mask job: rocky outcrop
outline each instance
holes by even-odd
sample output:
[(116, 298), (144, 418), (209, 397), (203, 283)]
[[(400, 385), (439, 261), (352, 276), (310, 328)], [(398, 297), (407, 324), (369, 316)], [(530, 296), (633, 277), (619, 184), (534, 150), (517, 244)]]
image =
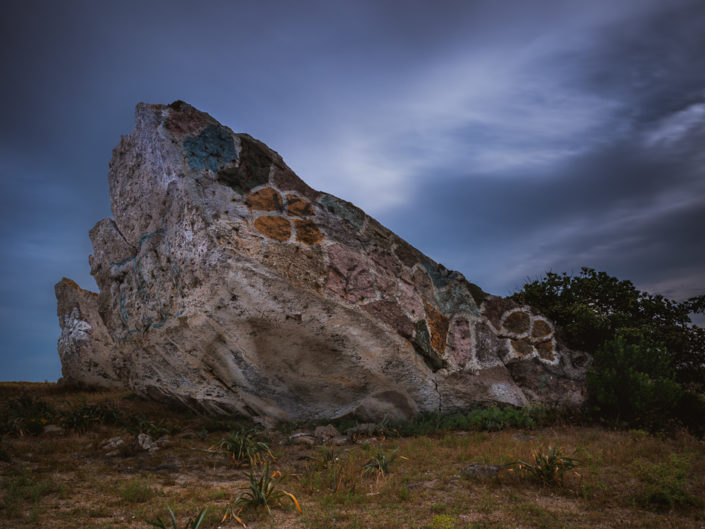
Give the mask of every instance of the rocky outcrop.
[(64, 278), (54, 286), (58, 303), (57, 312), (62, 330), (58, 343), (58, 349), (62, 365), (63, 382), (92, 387), (119, 388), (124, 386), (118, 375), (117, 365), (120, 361), (120, 357), (115, 350), (115, 343), (98, 312), (98, 294), (82, 289), (72, 280)]
[(97, 385), (123, 385), (144, 396), (181, 402), (193, 408), (278, 420), (324, 419), (353, 414), (364, 420), (403, 419), (425, 410), (455, 411), (490, 402), (522, 406), (532, 402), (574, 404), (582, 402), (586, 356), (566, 350), (557, 340), (551, 322), (528, 307), (491, 295), (430, 259), (350, 203), (309, 187), (269, 147), (245, 134), (237, 134), (191, 106), (179, 101), (168, 106), (138, 104), (135, 131), (121, 139), (112, 156), (109, 178), (113, 218), (100, 221), (90, 232), (94, 250), (89, 263), (101, 293), (95, 296), (64, 280), (56, 286), (62, 335), (59, 345), (65, 380)]

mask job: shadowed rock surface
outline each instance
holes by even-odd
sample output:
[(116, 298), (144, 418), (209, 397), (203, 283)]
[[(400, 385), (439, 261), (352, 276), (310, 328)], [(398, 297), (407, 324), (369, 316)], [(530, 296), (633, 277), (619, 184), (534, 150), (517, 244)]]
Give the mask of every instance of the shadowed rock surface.
[(137, 105), (136, 128), (114, 148), (109, 175), (113, 219), (103, 219), (90, 232), (94, 252), (89, 261), (100, 292), (96, 297), (65, 278), (56, 287), (61, 334), (58, 345), (65, 382), (99, 386), (125, 386), (142, 395), (213, 412), (234, 412), (266, 420), (328, 419), (353, 414), (362, 420), (406, 419), (421, 411), (451, 412), (493, 402), (522, 406), (529, 403), (578, 404), (584, 399), (585, 354), (570, 352), (557, 341), (552, 323), (530, 308), (489, 294), (427, 257), (349, 202), (310, 188), (269, 147), (245, 134), (237, 134), (184, 102), (167, 105)]

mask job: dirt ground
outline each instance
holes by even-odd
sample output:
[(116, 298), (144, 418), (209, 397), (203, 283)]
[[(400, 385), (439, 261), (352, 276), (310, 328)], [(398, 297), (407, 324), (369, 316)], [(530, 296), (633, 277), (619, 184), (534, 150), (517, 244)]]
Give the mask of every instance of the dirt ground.
[[(180, 529), (203, 508), (208, 509), (201, 527), (242, 527), (234, 517), (222, 518), (229, 512), (237, 514), (248, 528), (512, 528), (705, 528), (705, 443), (684, 433), (669, 437), (656, 437), (641, 431), (614, 431), (596, 427), (549, 426), (531, 430), (473, 431), (442, 431), (402, 438), (387, 430), (351, 436), (334, 444), (291, 444), (292, 433), (313, 431), (314, 425), (287, 426), (257, 435), (271, 448), (268, 476), (275, 475), (276, 487), (270, 499), (271, 512), (236, 498), (250, 487), (249, 471), (255, 480), (261, 478), (262, 468), (234, 460), (217, 445), (232, 432), (253, 426), (232, 418), (210, 418), (139, 399), (127, 392), (91, 392), (62, 389), (54, 384), (0, 383), (3, 434), (0, 443), (0, 528), (148, 528), (148, 521), (167, 520), (167, 505), (173, 509)], [(532, 454), (552, 448), (575, 459), (578, 466), (548, 485), (512, 464), (519, 460), (533, 463)], [(40, 411), (37, 417), (24, 417), (15, 410), (20, 397)], [(471, 464), (488, 465), (489, 476), (476, 478), (462, 471)], [(159, 445), (148, 450), (137, 441), (141, 432)], [(300, 502), (300, 514), (288, 496), (275, 497), (277, 491), (288, 491)], [(97, 416), (98, 409), (119, 411), (119, 418)], [(37, 402), (48, 404), (54, 413), (44, 412)]]

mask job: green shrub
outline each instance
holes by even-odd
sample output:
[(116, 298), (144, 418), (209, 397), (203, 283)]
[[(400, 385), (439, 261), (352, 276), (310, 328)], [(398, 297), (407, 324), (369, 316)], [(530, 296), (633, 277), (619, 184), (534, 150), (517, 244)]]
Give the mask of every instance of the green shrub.
[(680, 422), (696, 434), (705, 435), (705, 401), (698, 394), (705, 390), (705, 329), (692, 324), (690, 315), (705, 312), (705, 295), (679, 302), (637, 290), (630, 281), (623, 281), (588, 268), (583, 268), (578, 276), (548, 272), (544, 278), (525, 284), (521, 291), (512, 296), (516, 301), (534, 306), (555, 322), (558, 336), (570, 347), (594, 354), (595, 360), (588, 374), (589, 406), (593, 416), (613, 422), (650, 429), (663, 429)]
[(138, 435), (144, 433), (155, 439), (172, 433), (172, 427), (171, 429), (163, 419), (155, 423), (143, 414), (131, 418), (131, 419), (127, 425), (127, 430), (131, 433)]
[(678, 405), (685, 393), (681, 385), (676, 382), (671, 360), (666, 350), (661, 344), (655, 343), (639, 332), (619, 332), (616, 337), (604, 343), (595, 354), (594, 362), (588, 372), (587, 379), (591, 411), (597, 417), (626, 425), (644, 427), (653, 430), (666, 428), (673, 419)]
[(452, 430), (471, 431), (495, 431), (510, 428), (530, 429), (556, 423), (563, 419), (565, 412), (561, 410), (540, 407), (522, 408), (490, 406), (492, 407), (474, 409), (467, 413), (459, 413), (445, 414), (434, 412), (420, 414), (408, 421), (385, 425), (384, 433), (390, 436), (403, 436), (403, 437), (432, 434), (435, 432)]
[(106, 404), (84, 404), (68, 411), (63, 414), (62, 422), (64, 426), (80, 433), (84, 433), (90, 428), (99, 424), (118, 424), (122, 419), (122, 412), (114, 406)]
[(2, 414), (2, 421), (0, 424), (0, 433), (4, 433), (15, 436), (36, 435), (42, 433), (45, 425), (49, 423), (58, 415), (52, 406), (42, 400), (38, 400), (29, 395), (22, 395), (16, 398), (8, 400), (5, 405)]

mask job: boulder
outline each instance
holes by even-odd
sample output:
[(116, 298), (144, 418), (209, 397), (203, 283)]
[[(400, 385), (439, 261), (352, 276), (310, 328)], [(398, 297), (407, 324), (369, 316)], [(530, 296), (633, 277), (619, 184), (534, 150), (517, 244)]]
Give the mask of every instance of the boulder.
[(483, 404), (580, 404), (584, 398), (584, 376), (589, 359), (560, 345), (551, 322), (531, 308), (488, 294), (461, 275), (435, 262), (349, 202), (307, 186), (272, 149), (248, 135), (236, 133), (184, 102), (167, 105), (138, 104), (135, 130), (121, 139), (110, 162), (109, 181), (113, 218), (100, 221), (90, 232), (94, 251), (90, 258), (91, 272), (100, 288), (97, 296), (64, 279), (56, 287), (62, 333), (58, 346), (67, 383), (126, 387), (143, 396), (186, 405), (206, 412), (242, 414), (263, 421), (328, 420), (350, 415), (362, 421), (400, 420), (427, 411), (452, 412)]

